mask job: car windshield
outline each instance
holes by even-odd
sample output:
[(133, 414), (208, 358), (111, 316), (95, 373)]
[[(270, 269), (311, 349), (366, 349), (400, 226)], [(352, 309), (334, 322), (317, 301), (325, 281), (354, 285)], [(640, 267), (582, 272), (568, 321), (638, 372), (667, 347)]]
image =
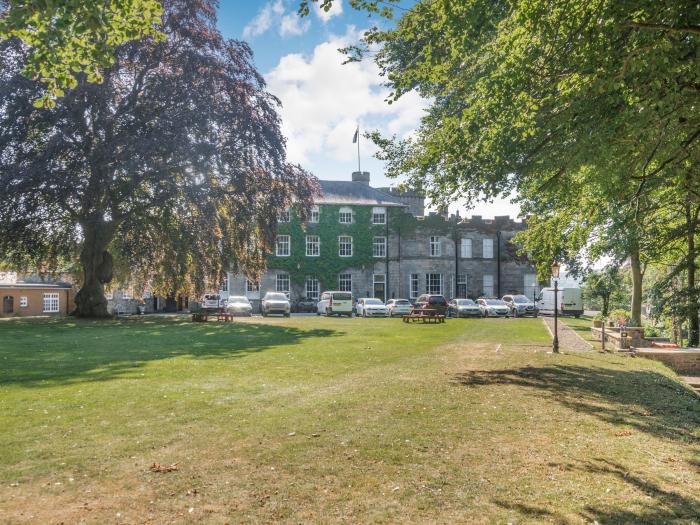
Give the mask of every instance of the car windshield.
[(228, 302), (231, 303), (235, 303), (240, 302), (247, 303), (249, 302), (247, 298), (248, 297), (240, 296), (233, 296), (229, 298)]
[(287, 297), (282, 293), (269, 293), (267, 294), (266, 295), (266, 300), (271, 300), (286, 301)]
[(395, 300), (395, 304), (398, 305), (409, 305), (411, 304), (408, 300), (402, 299), (398, 299), (400, 300)]
[(487, 305), (496, 306), (503, 306), (505, 303), (503, 301), (495, 299), (488, 299), (484, 301)]
[(516, 303), (528, 303), (531, 301), (524, 295), (515, 295), (517, 296), (513, 296), (513, 301)]
[(461, 300), (457, 300), (457, 304), (461, 306), (463, 306), (474, 305), (475, 304), (473, 300), (469, 299), (459, 299)]
[(217, 295), (205, 295), (205, 300), (218, 300), (219, 298), (219, 296)]
[(429, 303), (432, 304), (443, 304), (445, 301), (444, 297), (440, 296), (432, 296), (431, 298), (430, 296)]
[(333, 300), (348, 300), (348, 301), (352, 299), (352, 297), (350, 293), (333, 293), (332, 296)]
[(365, 304), (372, 305), (383, 305), (383, 303), (382, 301), (378, 299), (374, 299), (370, 298), (365, 300)]

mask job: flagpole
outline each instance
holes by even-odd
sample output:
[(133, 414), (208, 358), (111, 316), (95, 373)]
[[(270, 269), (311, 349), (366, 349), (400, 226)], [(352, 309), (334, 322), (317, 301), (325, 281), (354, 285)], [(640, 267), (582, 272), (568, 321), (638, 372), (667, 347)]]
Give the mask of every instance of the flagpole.
[(359, 129), (359, 125), (358, 123), (357, 132), (357, 145), (358, 165), (358, 172), (362, 173), (361, 172), (360, 155), (360, 138)]

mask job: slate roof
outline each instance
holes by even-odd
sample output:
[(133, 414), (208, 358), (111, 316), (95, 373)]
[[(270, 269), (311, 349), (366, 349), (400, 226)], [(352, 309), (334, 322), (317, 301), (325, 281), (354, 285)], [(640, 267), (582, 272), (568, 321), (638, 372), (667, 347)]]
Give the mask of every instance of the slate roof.
[(336, 204), (359, 205), (388, 206), (393, 206), (400, 207), (406, 205), (394, 197), (377, 189), (360, 182), (346, 181), (319, 180), (322, 194), (314, 200), (318, 204)]

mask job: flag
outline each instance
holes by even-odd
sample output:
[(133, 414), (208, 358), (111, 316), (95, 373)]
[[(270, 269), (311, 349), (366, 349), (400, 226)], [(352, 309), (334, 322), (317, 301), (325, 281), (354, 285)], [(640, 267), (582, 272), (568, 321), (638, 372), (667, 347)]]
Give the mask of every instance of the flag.
[(354, 134), (353, 141), (353, 143), (357, 143), (357, 142), (359, 138), (359, 124)]

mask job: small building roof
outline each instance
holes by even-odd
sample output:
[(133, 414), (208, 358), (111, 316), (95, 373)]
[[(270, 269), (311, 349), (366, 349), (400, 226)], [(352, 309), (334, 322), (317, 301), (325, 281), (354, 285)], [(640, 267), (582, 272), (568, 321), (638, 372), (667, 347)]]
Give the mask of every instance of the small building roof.
[(13, 284), (0, 284), (0, 289), (68, 289), (73, 288), (71, 284), (63, 282), (57, 283), (28, 283), (19, 281)]
[(334, 204), (363, 205), (404, 207), (406, 205), (396, 198), (386, 193), (361, 182), (343, 181), (319, 180), (319, 184), (321, 189), (321, 195), (315, 199), (315, 204)]

